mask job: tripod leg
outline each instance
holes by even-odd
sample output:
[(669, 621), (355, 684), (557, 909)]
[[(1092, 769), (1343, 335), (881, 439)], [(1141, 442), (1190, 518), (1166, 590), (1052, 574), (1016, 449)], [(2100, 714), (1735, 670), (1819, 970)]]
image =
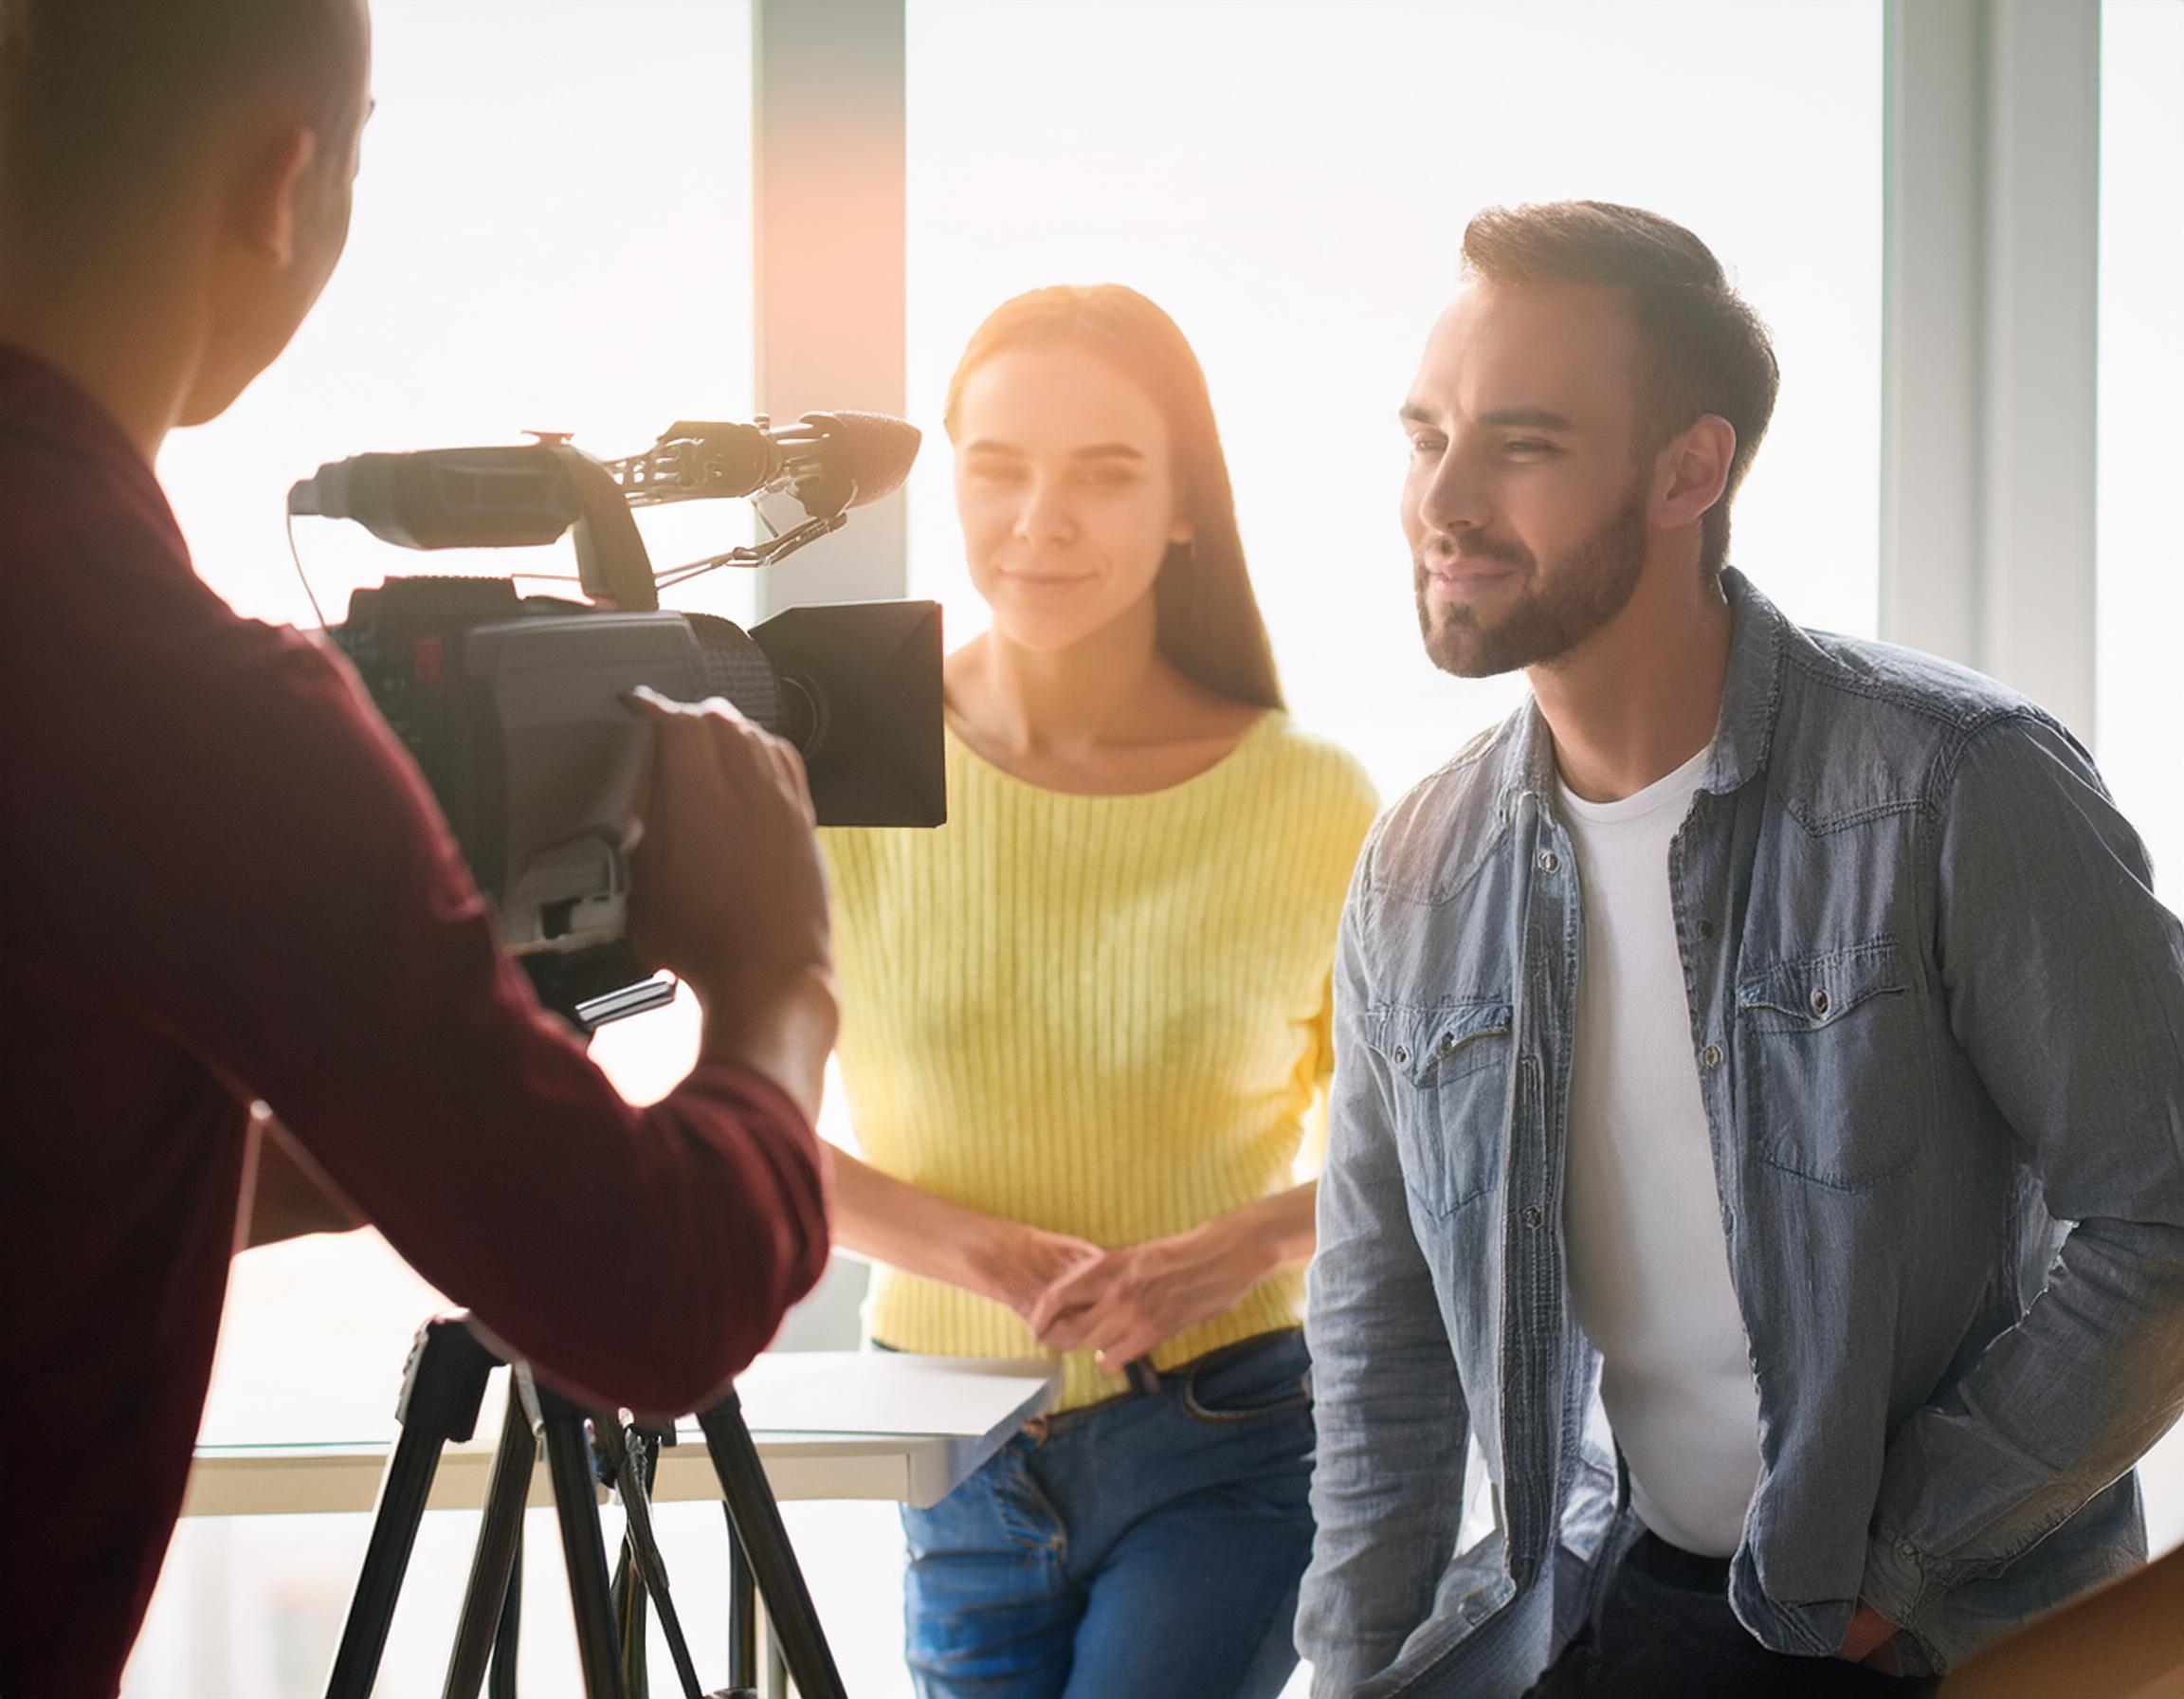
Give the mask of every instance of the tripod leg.
[[(672, 1597), (665, 1563), (658, 1544), (651, 1515), (648, 1485), (656, 1454), (639, 1429), (633, 1427), (620, 1434), (600, 1434), (600, 1449), (613, 1474), (627, 1517), (624, 1565), (632, 1579), (640, 1580), (654, 1604), (684, 1699), (704, 1699)], [(642, 1656), (632, 1659), (626, 1655), (626, 1666), (631, 1670), (632, 1699), (645, 1699), (636, 1690), (644, 1669)], [(644, 1622), (643, 1595), (634, 1599), (628, 1615), (640, 1633)]]
[(723, 1511), (729, 1537), (729, 1684), (732, 1690), (755, 1690), (757, 1672), (756, 1596), (754, 1576), (737, 1529), (734, 1510), (723, 1501)]
[(738, 1397), (731, 1390), (726, 1398), (698, 1415), (741, 1549), (766, 1604), (773, 1634), (802, 1699), (847, 1699), (753, 1441), (742, 1419)]
[(409, 1559), (437, 1466), (441, 1445), (439, 1437), (406, 1429), (390, 1460), (357, 1585), (329, 1678), (328, 1699), (367, 1699), (381, 1657)]
[(444, 1699), (476, 1699), (495, 1650), (497, 1632), (502, 1622), (537, 1446), (520, 1398), (511, 1396), (502, 1426), (473, 1560), (443, 1692)]
[(493, 1650), (488, 1687), (489, 1699), (517, 1699), (517, 1672), (521, 1610), (522, 1572), (522, 1525), (519, 1520), (506, 1591)]
[(628, 1699), (649, 1699), (648, 1676), (646, 1664), (647, 1628), (645, 1588), (632, 1571), (630, 1552), (625, 1543), (614, 1567), (611, 1587), (611, 1603), (621, 1654), (621, 1675)]
[(527, 1366), (518, 1366), (519, 1386), (527, 1410), (537, 1419), (555, 1492), (556, 1513), (566, 1560), (586, 1699), (628, 1699), (622, 1682), (610, 1595), (610, 1583), (593, 1489), (593, 1478), (583, 1412), (550, 1389), (538, 1386)]
[(466, 1317), (454, 1315), (427, 1322), (414, 1338), (396, 1411), (402, 1430), (383, 1480), (366, 1555), (328, 1682), (328, 1699), (369, 1699), (442, 1449), (450, 1440), (467, 1440), (474, 1430), (486, 1380), (500, 1361), (468, 1329)]

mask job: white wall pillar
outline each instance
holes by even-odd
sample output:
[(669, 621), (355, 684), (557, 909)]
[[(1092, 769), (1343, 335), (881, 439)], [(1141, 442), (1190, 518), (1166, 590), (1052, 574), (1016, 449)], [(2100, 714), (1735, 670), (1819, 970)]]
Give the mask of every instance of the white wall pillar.
[(2033, 697), (2090, 742), (2095, 707), (2095, 391), (2100, 8), (2096, 0), (1891, 0), (1887, 10), (1882, 634), (1980, 667)]
[[(901, 414), (905, 410), (904, 0), (752, 0), (754, 100), (755, 391), (759, 409), (782, 423), (809, 411), (852, 409)], [(791, 605), (901, 595), (906, 582), (906, 515), (901, 492), (882, 502), (853, 511), (846, 529), (762, 572), (756, 599), (761, 619)]]

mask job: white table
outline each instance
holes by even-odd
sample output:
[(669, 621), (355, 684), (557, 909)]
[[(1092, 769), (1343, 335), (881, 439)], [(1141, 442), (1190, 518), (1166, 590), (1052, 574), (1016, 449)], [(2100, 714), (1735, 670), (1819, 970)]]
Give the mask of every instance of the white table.
[[(1052, 1399), (1060, 1376), (1052, 1363), (856, 1352), (772, 1353), (756, 1361), (737, 1384), (746, 1418), (776, 1499), (883, 1499), (925, 1507), (937, 1502)], [(216, 1400), (198, 1447), (183, 1508), (184, 1516), (371, 1510), (393, 1434), (399, 1365), (382, 1372), (381, 1397), (314, 1423), (252, 1424)], [(471, 1442), (447, 1448), (435, 1478), (428, 1508), (482, 1507), (500, 1421), (506, 1375), (497, 1375)], [(653, 1497), (662, 1502), (717, 1497), (718, 1483), (695, 1423), (684, 1422), (679, 1444), (663, 1452)], [(542, 1462), (533, 1477), (532, 1504), (552, 1502)]]

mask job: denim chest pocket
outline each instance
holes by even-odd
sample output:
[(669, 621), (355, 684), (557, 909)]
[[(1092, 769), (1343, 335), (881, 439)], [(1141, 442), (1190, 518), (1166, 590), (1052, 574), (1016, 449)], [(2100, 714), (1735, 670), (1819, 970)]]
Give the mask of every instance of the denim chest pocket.
[(1912, 975), (1901, 946), (1886, 939), (1814, 955), (1782, 958), (1738, 978), (1738, 1014), (1748, 1053), (1746, 1120), (1756, 1130), (1760, 1157), (1769, 1164), (1832, 1188), (1862, 1191), (1889, 1178), (1910, 1163), (1925, 1135), (1931, 1096), (1926, 1040)]
[(1393, 1076), (1396, 1134), (1406, 1182), (1415, 1197), (1436, 1215), (1446, 1215), (1483, 1195), (1495, 1181), (1504, 1142), (1513, 1039), (1513, 1009), (1508, 999), (1481, 999), (1433, 1007), (1390, 1006), (1374, 1012), (1369, 1040)]

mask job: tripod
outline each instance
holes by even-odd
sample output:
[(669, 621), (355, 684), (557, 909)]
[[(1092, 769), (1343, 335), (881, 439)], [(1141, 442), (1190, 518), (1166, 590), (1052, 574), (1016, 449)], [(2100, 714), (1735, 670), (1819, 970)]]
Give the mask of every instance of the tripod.
[[(708, 1699), (698, 1681), (651, 1526), (649, 1489), (660, 1446), (674, 1442), (674, 1432), (585, 1412), (517, 1362), (443, 1694), (444, 1699), (476, 1699), (490, 1669), (493, 1699), (514, 1699), (522, 1516), (539, 1448), (544, 1448), (566, 1561), (586, 1699), (646, 1699), (646, 1601), (658, 1613), (683, 1699)], [(457, 1313), (427, 1322), (412, 1343), (396, 1415), (402, 1431), (386, 1471), (363, 1565), (329, 1680), (327, 1699), (369, 1699), (441, 1452), (447, 1443), (472, 1437), (489, 1376), (503, 1363)], [(846, 1699), (735, 1393), (697, 1416), (722, 1491), (730, 1539), (730, 1686), (709, 1699), (756, 1699), (756, 1608), (762, 1597), (780, 1653), (803, 1699)], [(602, 1478), (620, 1492), (628, 1519), (622, 1563), (610, 1581), (593, 1487)]]

